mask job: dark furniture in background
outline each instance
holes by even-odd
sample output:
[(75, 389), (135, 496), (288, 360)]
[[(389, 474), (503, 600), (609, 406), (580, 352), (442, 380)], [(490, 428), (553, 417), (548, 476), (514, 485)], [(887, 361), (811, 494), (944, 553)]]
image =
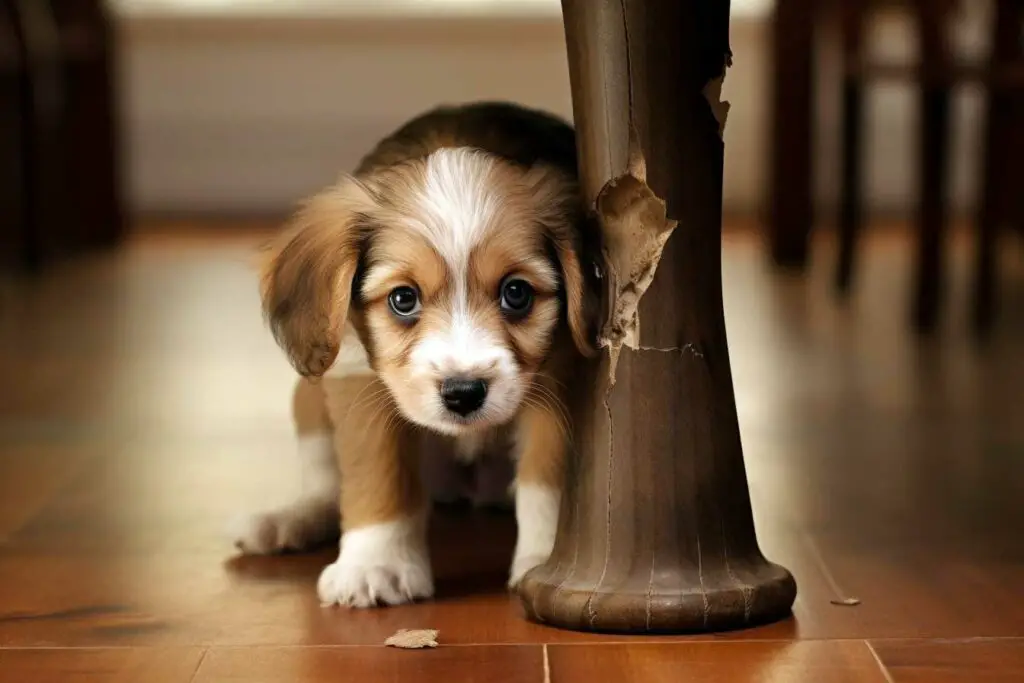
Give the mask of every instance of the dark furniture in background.
[(1024, 234), (1024, 196), (1018, 176), (1024, 169), (1024, 0), (999, 0), (991, 20), (992, 49), (987, 67), (981, 75), (989, 84), (981, 170), (980, 202), (977, 210), (976, 257), (973, 293), (973, 322), (978, 331), (987, 331), (991, 326), (996, 307), (997, 260), (996, 255), (1000, 228), (1006, 226)]
[(4, 264), (22, 270), (39, 270), (51, 261), (95, 248), (116, 245), (124, 235), (125, 225), (119, 158), (119, 129), (117, 119), (113, 25), (102, 0), (3, 0), (3, 18), (0, 36), (5, 56), (2, 97), (12, 105), (1, 114), (10, 125), (1, 135), (3, 176), (12, 180), (3, 191), (2, 242), (5, 248)]
[(14, 14), (11, 8), (6, 2), (0, 6), (0, 266), (6, 267), (17, 263), (21, 254), (25, 253), (27, 233), (23, 192), (24, 182), (24, 116), (25, 112), (23, 83), (25, 76), (25, 65)]
[[(847, 295), (852, 285), (858, 236), (862, 221), (862, 145), (864, 124), (863, 90), (870, 82), (885, 79), (910, 80), (918, 86), (917, 207), (915, 221), (918, 234), (915, 285), (911, 316), (915, 326), (923, 331), (934, 327), (941, 298), (943, 250), (948, 218), (950, 110), (954, 57), (949, 39), (950, 25), (956, 8), (954, 0), (908, 0), (901, 3), (858, 0), (841, 3), (840, 30), (842, 37), (841, 179), (838, 228), (839, 244), (836, 284), (840, 294)], [(910, 68), (869, 62), (865, 53), (864, 28), (871, 12), (880, 5), (904, 4), (918, 38), (918, 62)]]
[[(842, 58), (841, 111), (841, 179), (838, 224), (839, 249), (836, 276), (837, 292), (844, 297), (853, 287), (858, 242), (863, 218), (862, 162), (864, 131), (863, 90), (872, 80), (899, 79), (914, 83), (919, 89), (918, 132), (918, 206), (914, 220), (918, 234), (911, 316), (915, 328), (925, 332), (935, 329), (942, 299), (944, 237), (949, 219), (948, 202), (951, 94), (954, 87), (972, 80), (984, 86), (987, 109), (982, 149), (982, 174), (976, 206), (976, 255), (973, 291), (973, 318), (977, 332), (988, 331), (994, 313), (998, 228), (1022, 219), (1011, 167), (1015, 159), (1024, 159), (1024, 141), (1013, 122), (1022, 120), (1022, 88), (1024, 80), (1022, 53), (1022, 0), (995, 0), (989, 38), (992, 55), (985, 65), (967, 65), (958, 60), (948, 41), (951, 23), (958, 17), (956, 0), (777, 0), (773, 32), (775, 58), (770, 198), (768, 229), (772, 256), (779, 265), (801, 268), (806, 264), (813, 211), (814, 31), (825, 19), (839, 22)], [(902, 6), (910, 15), (919, 38), (919, 63), (910, 67), (867, 62), (864, 53), (864, 25), (871, 12), (880, 6)]]
[(814, 100), (813, 95), (814, 73), (814, 39), (820, 0), (776, 0), (771, 33), (773, 74), (772, 81), (769, 164), (767, 228), (771, 255), (775, 263), (786, 267), (803, 268), (809, 256), (809, 240), (813, 217), (813, 168)]

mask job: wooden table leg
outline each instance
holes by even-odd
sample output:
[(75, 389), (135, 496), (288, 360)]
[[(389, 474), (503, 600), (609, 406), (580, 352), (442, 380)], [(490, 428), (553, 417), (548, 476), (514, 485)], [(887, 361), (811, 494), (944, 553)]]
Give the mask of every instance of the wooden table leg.
[(65, 75), (61, 67), (60, 38), (50, 2), (37, 0), (12, 0), (12, 6), (23, 48), (26, 67), (24, 147), (25, 211), (27, 230), (25, 267), (31, 271), (39, 271), (60, 252), (61, 236), (69, 223), (66, 197), (67, 179), (66, 151), (67, 143), (67, 121), (65, 105)]
[(858, 237), (862, 231), (863, 203), (863, 134), (865, 125), (863, 106), (863, 75), (859, 67), (862, 62), (864, 17), (864, 7), (861, 3), (849, 2), (841, 5), (841, 20), (843, 72), (841, 126), (841, 170), (838, 233), (838, 258), (836, 274), (836, 288), (843, 296), (850, 292), (854, 272)]
[(121, 240), (125, 231), (116, 95), (113, 23), (106, 4), (98, 0), (59, 2), (52, 0), (7, 0), (23, 46), (25, 68), (23, 160), (26, 268), (37, 272), (53, 261), (97, 247), (113, 246)]
[(116, 74), (117, 44), (111, 10), (102, 0), (77, 0), (71, 3), (54, 2), (54, 13), (61, 35), (64, 67), (68, 75), (66, 91), (69, 144), (67, 150), (68, 175), (72, 180), (68, 188), (68, 200), (75, 208), (77, 216), (74, 228), (65, 235), (67, 252), (74, 253), (120, 244), (126, 232), (126, 223), (121, 173), (120, 120), (117, 104), (117, 84)]
[[(573, 629), (623, 632), (702, 631), (748, 626), (788, 615), (797, 590), (791, 574), (763, 557), (755, 535), (738, 426), (723, 311), (721, 272), (721, 230), (724, 110), (715, 87), (729, 60), (729, 3), (715, 0), (562, 0), (584, 193), (595, 205), (604, 245), (603, 274), (607, 312), (601, 334), (603, 350), (570, 406), (576, 440), (553, 555), (525, 577), (519, 592), (528, 615), (535, 620)], [(659, 263), (657, 245), (665, 244)]]
[[(1022, 97), (999, 86), (995, 79), (990, 78), (982, 155), (981, 181), (978, 196), (976, 236), (976, 254), (972, 298), (972, 320), (975, 333), (984, 335), (990, 331), (995, 314), (997, 291), (997, 249), (1000, 226), (1021, 213), (1011, 209), (1024, 205), (1014, 194), (1013, 160), (1022, 158), (1024, 136), (1014, 129), (1021, 110)], [(1024, 3), (1020, 0), (998, 0), (991, 23), (992, 50), (989, 67), (990, 76), (996, 75), (1003, 66), (1021, 62), (1024, 57), (1024, 48), (1021, 41), (1021, 25), (1024, 20)]]
[(768, 234), (772, 258), (776, 264), (786, 267), (804, 268), (809, 256), (809, 241), (813, 220), (814, 50), (815, 0), (777, 0), (772, 23), (772, 58), (773, 64), (769, 161)]
[(0, 269), (20, 270), (26, 266), (28, 257), (28, 232), (25, 202), (26, 187), (24, 161), (26, 150), (25, 141), (26, 111), (25, 98), (26, 66), (15, 15), (9, 0), (0, 0)]
[[(913, 324), (918, 331), (927, 332), (935, 328), (943, 296), (943, 280), (944, 250), (948, 219), (949, 151), (950, 141), (949, 130), (951, 93), (949, 84), (950, 64), (950, 50), (946, 33), (946, 18), (945, 13), (923, 9), (919, 11), (921, 55), (919, 148), (918, 152), (919, 196), (918, 223), (919, 235), (912, 317)], [(926, 2), (922, 6), (934, 6)]]

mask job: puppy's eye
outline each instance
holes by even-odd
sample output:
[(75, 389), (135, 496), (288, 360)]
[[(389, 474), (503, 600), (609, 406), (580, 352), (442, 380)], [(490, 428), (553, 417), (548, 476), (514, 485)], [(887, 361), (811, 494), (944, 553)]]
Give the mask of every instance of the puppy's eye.
[(408, 318), (413, 316), (420, 311), (421, 307), (418, 294), (414, 288), (407, 286), (401, 286), (392, 290), (388, 296), (388, 304), (393, 313), (402, 318)]
[(500, 296), (500, 306), (503, 312), (512, 316), (522, 316), (529, 312), (534, 300), (534, 290), (530, 284), (520, 279), (509, 279), (502, 284)]

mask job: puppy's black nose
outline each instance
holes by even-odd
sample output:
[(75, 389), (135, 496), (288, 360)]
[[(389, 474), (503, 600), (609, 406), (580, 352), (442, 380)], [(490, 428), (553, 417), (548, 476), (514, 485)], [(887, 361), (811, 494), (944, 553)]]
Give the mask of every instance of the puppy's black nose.
[(446, 407), (451, 411), (463, 417), (467, 416), (482, 407), (487, 395), (487, 383), (481, 379), (449, 378), (442, 382), (440, 393)]

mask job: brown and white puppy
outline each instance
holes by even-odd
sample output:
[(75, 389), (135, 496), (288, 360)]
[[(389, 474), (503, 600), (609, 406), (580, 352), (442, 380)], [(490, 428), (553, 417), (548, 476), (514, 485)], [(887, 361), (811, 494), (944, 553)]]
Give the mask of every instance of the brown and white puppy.
[(509, 582), (514, 586), (528, 570), (547, 560), (554, 542), (570, 430), (562, 397), (579, 360), (592, 352), (592, 335), (584, 309), (585, 277), (581, 261), (584, 215), (578, 190), (574, 133), (568, 123), (539, 112), (508, 104), (487, 103), (435, 109), (413, 120), (380, 143), (351, 174), (307, 202), (271, 250), (262, 274), (261, 298), (273, 333), (301, 375), (294, 399), (301, 457), (310, 471), (308, 492), (292, 506), (255, 516), (238, 534), (235, 542), (243, 551), (257, 553), (302, 548), (325, 538), (338, 524), (340, 482), (341, 554), (321, 575), (317, 589), (323, 602), (360, 607), (407, 602), (434, 594), (425, 536), (427, 507), (416, 464), (418, 430), (454, 439), (457, 453), (470, 459), (490, 444), (511, 437), (516, 465), (515, 499), (518, 536)]

